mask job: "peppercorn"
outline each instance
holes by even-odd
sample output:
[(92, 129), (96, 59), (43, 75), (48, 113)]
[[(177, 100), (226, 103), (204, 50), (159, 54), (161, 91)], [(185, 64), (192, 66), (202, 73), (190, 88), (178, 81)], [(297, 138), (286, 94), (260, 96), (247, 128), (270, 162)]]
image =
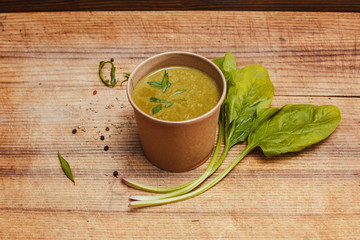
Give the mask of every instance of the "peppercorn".
[(113, 174), (114, 177), (117, 177), (118, 175), (118, 171), (114, 171)]
[(108, 151), (109, 150), (109, 146), (105, 146), (104, 149), (104, 151)]
[(109, 127), (105, 127), (107, 128), (104, 130), (109, 131)]
[(73, 129), (72, 132), (74, 134), (78, 133), (77, 132), (77, 129)]
[(103, 136), (101, 136), (100, 139), (103, 140), (106, 138)]
[(113, 62), (114, 62), (114, 58), (111, 58), (110, 61)]

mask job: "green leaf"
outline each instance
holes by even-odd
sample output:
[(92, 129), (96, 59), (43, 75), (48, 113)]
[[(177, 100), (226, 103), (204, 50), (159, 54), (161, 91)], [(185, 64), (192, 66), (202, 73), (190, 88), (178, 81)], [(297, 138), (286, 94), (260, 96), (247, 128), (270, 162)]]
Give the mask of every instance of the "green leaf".
[(337, 127), (341, 120), (341, 115), (340, 111), (336, 106), (330, 105), (316, 106), (308, 104), (300, 104), (296, 105), (286, 105), (280, 109), (275, 115), (269, 115), (268, 119), (264, 120), (257, 128), (252, 131), (248, 138), (248, 145), (259, 146), (267, 157), (271, 157), (283, 153), (299, 151), (328, 137)]
[(172, 94), (171, 96), (173, 96), (179, 94), (180, 94), (186, 91), (185, 89), (183, 90), (179, 90)]
[(229, 146), (231, 146), (246, 139), (252, 127), (253, 122), (257, 115), (258, 111), (268, 108), (270, 106), (274, 93), (274, 87), (270, 80), (268, 73), (264, 67), (260, 65), (249, 65), (239, 70), (231, 71), (231, 76), (228, 83), (228, 92), (225, 100), (222, 106), (222, 113), (224, 118), (226, 142)]
[[(117, 82), (115, 76), (115, 71), (116, 69), (114, 65), (111, 61), (100, 61), (99, 66), (99, 74), (100, 78), (105, 85), (110, 87), (114, 87), (115, 86)], [(102, 75), (102, 70), (106, 63), (112, 64), (111, 65), (111, 72), (110, 70), (111, 83), (109, 83), (109, 80), (105, 80), (103, 74)]]
[(171, 102), (163, 99), (160, 99), (155, 97), (151, 97), (149, 98), (150, 102), (159, 103), (169, 103)]
[(162, 92), (164, 93), (167, 89), (168, 88), (170, 87), (171, 83), (169, 81), (169, 76), (167, 70), (165, 70), (163, 78), (161, 84)]
[(153, 115), (157, 113), (162, 109), (162, 105), (160, 104), (158, 105), (152, 109), (152, 113)]
[(148, 82), (146, 83), (153, 87), (157, 88), (161, 88), (162, 81), (150, 81), (152, 82)]
[(231, 71), (232, 71), (236, 70), (237, 66), (236, 65), (236, 61), (231, 52), (229, 51), (224, 55), (226, 56), (213, 60), (213, 61), (220, 69), (223, 73), (225, 77), (227, 82), (230, 80), (231, 76)]
[(171, 107), (174, 103), (175, 102), (170, 102), (166, 104), (165, 107), (166, 108)]
[(61, 166), (66, 176), (75, 184), (75, 183), (72, 173), (70, 166), (67, 161), (63, 158), (59, 152), (58, 151), (58, 155), (61, 165)]

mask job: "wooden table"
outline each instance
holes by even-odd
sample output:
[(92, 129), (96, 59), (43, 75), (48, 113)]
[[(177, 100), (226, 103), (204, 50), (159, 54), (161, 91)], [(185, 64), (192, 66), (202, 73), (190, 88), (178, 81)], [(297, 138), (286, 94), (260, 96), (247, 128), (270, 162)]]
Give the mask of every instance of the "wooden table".
[[(360, 235), (360, 49), (360, 13), (236, 12), (191, 12), (97, 12), (5, 13), (0, 15), (0, 239), (270, 239), (357, 239)], [(113, 176), (114, 171), (136, 181), (161, 187), (177, 185), (196, 178), (205, 170), (207, 163), (192, 171), (184, 173), (171, 173), (160, 170), (148, 163), (142, 152), (133, 112), (125, 94), (125, 85), (108, 88), (98, 78), (98, 61), (114, 58), (118, 77), (124, 72), (130, 72), (143, 60), (155, 54), (172, 50), (180, 50), (194, 52), (211, 59), (223, 56), (230, 49), (236, 58), (239, 67), (256, 63), (266, 67), (275, 86), (275, 95), (272, 106), (279, 107), (287, 103), (334, 104), (342, 110), (342, 121), (337, 129), (328, 139), (299, 153), (287, 154), (270, 159), (265, 158), (259, 149), (252, 152), (222, 181), (212, 189), (197, 197), (183, 202), (134, 210), (128, 208), (128, 195), (140, 192), (122, 184), (119, 178)], [(75, 185), (64, 176), (57, 156), (58, 150), (70, 164), (76, 181)], [(243, 143), (232, 149), (222, 169), (232, 161), (244, 147)], [(109, 146), (109, 151), (104, 151), (104, 146)]]

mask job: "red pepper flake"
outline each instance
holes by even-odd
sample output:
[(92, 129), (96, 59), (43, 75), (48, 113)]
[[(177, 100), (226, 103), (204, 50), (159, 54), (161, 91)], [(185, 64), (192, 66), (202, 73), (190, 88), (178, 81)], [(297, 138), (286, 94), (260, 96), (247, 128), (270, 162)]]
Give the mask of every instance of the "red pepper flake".
[(93, 95), (96, 95), (97, 94), (97, 90), (94, 90), (93, 93)]

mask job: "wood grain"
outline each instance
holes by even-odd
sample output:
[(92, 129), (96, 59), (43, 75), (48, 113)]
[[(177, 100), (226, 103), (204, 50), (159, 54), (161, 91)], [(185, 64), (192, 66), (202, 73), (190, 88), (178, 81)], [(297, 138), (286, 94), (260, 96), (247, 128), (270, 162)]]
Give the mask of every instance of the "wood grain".
[[(360, 136), (359, 132), (360, 118), (360, 13), (214, 12), (172, 12), (105, 12), (5, 13), (0, 15), (0, 239), (243, 239), (357, 239), (360, 234)], [(299, 153), (288, 154), (267, 160), (258, 149), (249, 154), (227, 177), (212, 189), (196, 198), (173, 204), (136, 210), (128, 209), (128, 195), (139, 192), (121, 184), (119, 178), (113, 177), (113, 170), (136, 181), (158, 186), (172, 186), (183, 183), (200, 175), (206, 169), (206, 164), (192, 171), (184, 173), (170, 173), (159, 170), (146, 161), (141, 148), (132, 109), (127, 100), (124, 85), (109, 89), (101, 83), (97, 74), (99, 61), (114, 58), (119, 78), (122, 72), (130, 72), (143, 60), (157, 53), (173, 50), (182, 50), (195, 52), (211, 59), (219, 57), (230, 49), (235, 56), (239, 66), (255, 63), (264, 65), (268, 70), (276, 90), (272, 106), (279, 107), (287, 103), (335, 104), (342, 111), (342, 123), (329, 138)], [(76, 185), (72, 184), (63, 173), (56, 155), (59, 150), (72, 167)], [(245, 146), (240, 144), (232, 149), (222, 169), (234, 159)], [(109, 151), (104, 151), (104, 146), (110, 146)], [(106, 140), (99, 140), (102, 134)]]
[(108, 11), (151, 10), (204, 10), (251, 11), (301, 11), (324, 12), (360, 12), (360, 4), (358, 1), (346, 0), (333, 0), (329, 1), (315, 0), (304, 0), (300, 1), (282, 0), (255, 0), (251, 1), (239, 0), (224, 0), (220, 1), (214, 0), (174, 0), (170, 1), (164, 0), (133, 0), (129, 1), (123, 0), (120, 1), (110, 0), (97, 1), (93, 0), (17, 0), (0, 0), (0, 12), (26, 12), (49, 11)]

